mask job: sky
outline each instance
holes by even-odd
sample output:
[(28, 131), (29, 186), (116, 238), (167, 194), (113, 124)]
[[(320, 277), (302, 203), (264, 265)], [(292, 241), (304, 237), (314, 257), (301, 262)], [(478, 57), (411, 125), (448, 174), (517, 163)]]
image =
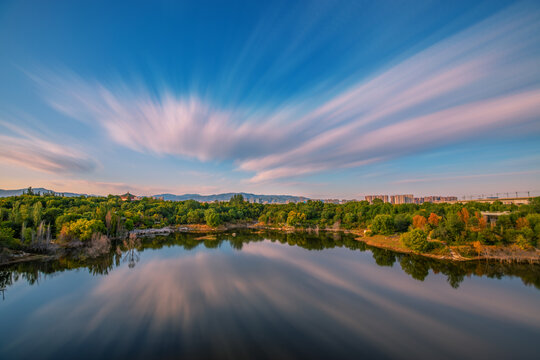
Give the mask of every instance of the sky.
[(44, 187), (58, 191), (105, 195), (131, 192), (139, 195), (238, 192), (303, 195), (314, 198), (362, 199), (365, 194), (395, 194), (476, 196), (528, 192), (540, 196), (540, 3), (536, 1), (192, 1), (1, 1), (0, 6), (0, 189)]

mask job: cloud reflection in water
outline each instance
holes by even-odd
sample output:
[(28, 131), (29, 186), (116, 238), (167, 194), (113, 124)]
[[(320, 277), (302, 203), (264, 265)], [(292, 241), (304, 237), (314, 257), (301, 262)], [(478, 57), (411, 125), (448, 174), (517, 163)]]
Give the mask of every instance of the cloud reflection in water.
[[(67, 355), (80, 344), (91, 345), (89, 356), (168, 357), (172, 356), (238, 358), (252, 356), (254, 351), (261, 352), (272, 358), (323, 357), (394, 357), (446, 358), (483, 356), (500, 357), (511, 352), (517, 336), (538, 333), (540, 326), (537, 297), (522, 297), (519, 292), (502, 291), (498, 280), (476, 279), (466, 282), (456, 291), (438, 276), (431, 276), (424, 282), (415, 281), (396, 267), (376, 267), (368, 254), (344, 249), (328, 249), (322, 252), (310, 252), (300, 248), (268, 242), (245, 244), (241, 252), (213, 251), (194, 252), (184, 257), (143, 259), (134, 269), (123, 267), (98, 280), (98, 284), (84, 298), (64, 297), (43, 306), (29, 319), (30, 323), (48, 323), (48, 333), (34, 334), (40, 326), (27, 326), (32, 330), (20, 339), (19, 345), (31, 343), (24, 350), (49, 348), (51, 356)], [(504, 344), (491, 344), (489, 334), (504, 330), (503, 322), (517, 333)]]

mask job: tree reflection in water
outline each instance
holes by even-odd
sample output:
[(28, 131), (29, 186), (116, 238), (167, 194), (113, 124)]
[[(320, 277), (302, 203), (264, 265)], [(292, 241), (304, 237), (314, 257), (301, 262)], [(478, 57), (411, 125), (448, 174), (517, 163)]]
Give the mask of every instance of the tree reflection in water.
[(129, 268), (133, 268), (140, 260), (142, 252), (146, 249), (159, 249), (174, 246), (189, 250), (201, 247), (214, 250), (225, 244), (238, 251), (242, 251), (244, 245), (251, 242), (272, 241), (299, 247), (313, 251), (320, 251), (333, 248), (346, 248), (361, 252), (370, 251), (377, 265), (393, 267), (397, 262), (406, 274), (419, 281), (423, 281), (431, 274), (444, 274), (450, 286), (457, 289), (466, 276), (483, 276), (500, 279), (506, 276), (518, 277), (527, 285), (540, 289), (540, 265), (481, 261), (457, 262), (444, 261), (408, 254), (403, 254), (372, 247), (356, 240), (353, 235), (333, 232), (294, 232), (238, 230), (234, 233), (219, 233), (203, 236), (208, 234), (177, 233), (166, 236), (139, 238), (132, 236), (116, 244), (116, 251), (94, 259), (65, 256), (55, 261), (22, 263), (0, 269), (0, 289), (6, 289), (21, 278), (34, 285), (41, 274), (48, 274), (78, 268), (87, 268), (91, 274), (108, 274), (111, 269), (127, 262)]
[(0, 271), (0, 291), (2, 294), (2, 300), (5, 300), (5, 291), (7, 286), (11, 286), (13, 283), (13, 273), (9, 271)]
[(135, 268), (136, 263), (140, 261), (140, 256), (139, 251), (141, 248), (141, 240), (134, 234), (130, 234), (129, 238), (123, 241), (123, 248), (117, 245), (116, 253), (120, 256), (124, 253), (122, 260), (124, 262), (128, 262), (128, 268)]

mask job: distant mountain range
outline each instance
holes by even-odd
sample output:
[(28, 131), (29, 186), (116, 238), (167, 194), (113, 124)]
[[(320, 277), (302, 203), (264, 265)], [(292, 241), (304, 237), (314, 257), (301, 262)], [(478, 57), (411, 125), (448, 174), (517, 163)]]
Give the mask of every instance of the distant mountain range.
[[(175, 201), (194, 200), (201, 202), (225, 201), (229, 201), (232, 196), (236, 194), (241, 194), (245, 200), (250, 202), (271, 203), (304, 202), (310, 199), (308, 198), (299, 196), (285, 195), (262, 195), (247, 193), (232, 193), (226, 193), (209, 195), (191, 194), (176, 195), (174, 194), (161, 194), (153, 195), (150, 197), (158, 198), (162, 198), (165, 200)], [(67, 197), (87, 196), (87, 194), (69, 193), (66, 192), (62, 193), (43, 188), (33, 188), (33, 193), (44, 193), (53, 192), (57, 194), (62, 194)], [(27, 191), (27, 187), (23, 189), (9, 190), (0, 189), (0, 197), (18, 196)]]
[[(69, 193), (68, 192), (62, 193), (47, 189), (43, 188), (32, 188), (32, 189), (35, 194), (39, 193), (42, 194), (46, 193), (53, 192), (56, 194), (63, 194), (63, 196), (70, 197), (75, 197), (83, 195), (87, 195), (85, 194)], [(29, 188), (23, 188), (25, 189), (6, 190), (0, 189), (0, 197), (4, 197), (17, 196), (21, 195), (26, 192)]]
[(309, 200), (309, 198), (299, 196), (285, 195), (263, 195), (247, 193), (232, 193), (226, 193), (210, 195), (190, 194), (179, 195), (169, 194), (161, 194), (155, 195), (152, 197), (161, 198), (165, 200), (179, 201), (190, 200), (195, 200), (201, 202), (224, 201), (229, 201), (232, 196), (236, 194), (241, 194), (245, 200), (250, 202), (273, 203), (300, 202)]

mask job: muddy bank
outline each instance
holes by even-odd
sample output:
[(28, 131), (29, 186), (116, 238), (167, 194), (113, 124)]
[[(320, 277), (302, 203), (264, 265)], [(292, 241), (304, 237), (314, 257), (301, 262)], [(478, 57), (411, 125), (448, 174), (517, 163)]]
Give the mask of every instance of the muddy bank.
[(0, 266), (4, 265), (8, 265), (25, 262), (32, 261), (45, 261), (57, 259), (55, 255), (30, 253), (24, 251), (7, 249), (8, 248), (2, 248), (0, 251)]
[(48, 261), (60, 259), (62, 257), (69, 257), (82, 260), (90, 258), (96, 258), (109, 253), (112, 248), (111, 239), (105, 235), (97, 233), (93, 235), (91, 240), (85, 242), (77, 241), (73, 241), (65, 243), (59, 242), (53, 242), (43, 245), (38, 248), (34, 248), (24, 251), (5, 248), (0, 248), (0, 266), (9, 265), (19, 263), (37, 261)]

